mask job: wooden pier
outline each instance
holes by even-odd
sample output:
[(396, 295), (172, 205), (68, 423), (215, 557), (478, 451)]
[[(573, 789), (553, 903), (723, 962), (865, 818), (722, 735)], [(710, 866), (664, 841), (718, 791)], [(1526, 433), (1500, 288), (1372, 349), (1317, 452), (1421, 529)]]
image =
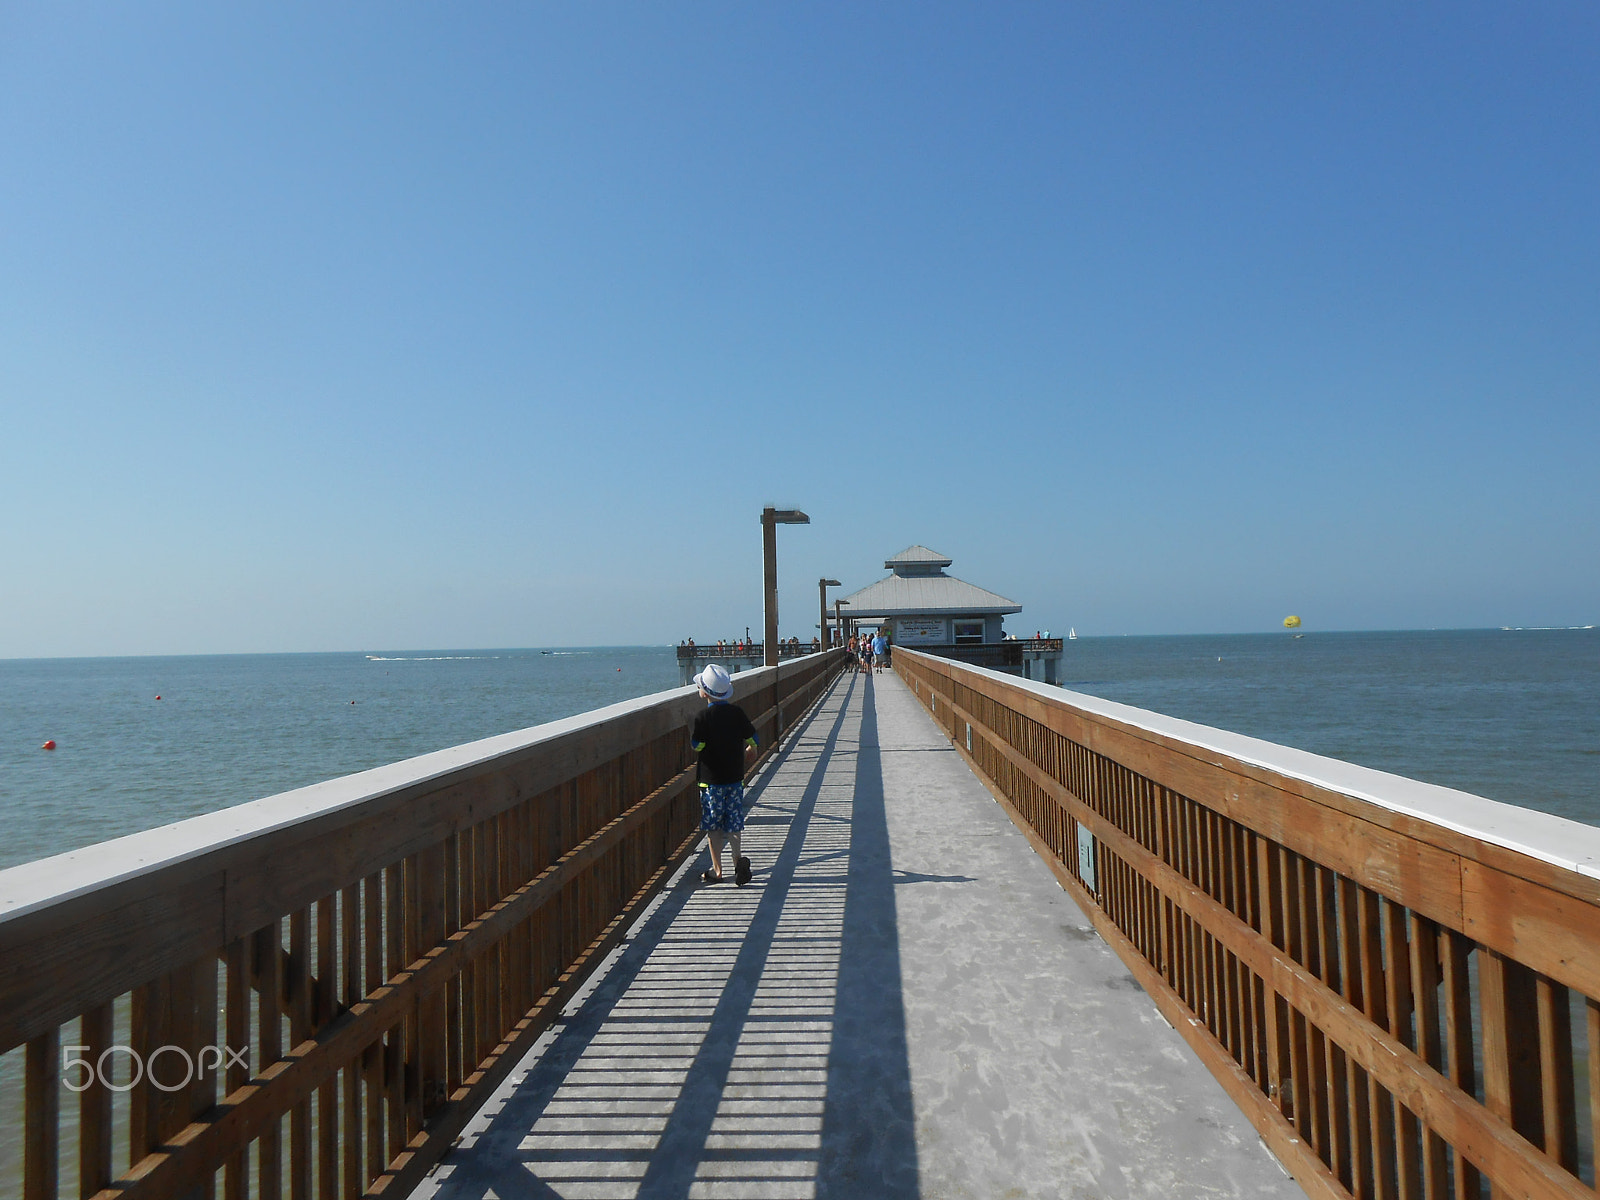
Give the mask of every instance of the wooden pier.
[(1305, 1195), (1264, 1150), (1243, 1114), (1172, 1030), (897, 677), (884, 672), (842, 678), (753, 787), (744, 845), (757, 870), (748, 887), (703, 886), (692, 862), (465, 1133), (461, 1144), (418, 1192), (419, 1200), (488, 1200), (489, 1196), (861, 1198), (1148, 1195), (1166, 1197), (1231, 1195), (1299, 1200)]
[(1600, 1075), (1600, 830), (1029, 682), (899, 647), (893, 673), (842, 675), (843, 652), (813, 654), (735, 677), (767, 744), (748, 835), (759, 876), (748, 889), (694, 887), (687, 862), (698, 842), (686, 725), (700, 701), (682, 690), (448, 750), (0, 873), (0, 1066), (22, 1080), (17, 1106), (0, 1120), (24, 1136), (0, 1195), (334, 1199), (409, 1195), (744, 1195), (1295, 1194), (1256, 1134), (1308, 1194), (1331, 1197), (1593, 1197)]

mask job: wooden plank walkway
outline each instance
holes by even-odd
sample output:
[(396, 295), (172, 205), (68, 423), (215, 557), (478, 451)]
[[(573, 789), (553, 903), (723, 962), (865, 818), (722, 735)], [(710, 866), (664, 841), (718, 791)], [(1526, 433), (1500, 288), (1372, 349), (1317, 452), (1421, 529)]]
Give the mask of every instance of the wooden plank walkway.
[(745, 844), (757, 872), (748, 888), (700, 885), (705, 853), (685, 869), (484, 1110), (418, 1195), (446, 1200), (533, 1200), (540, 1197), (1303, 1197), (1225, 1094), (1174, 1032), (895, 676), (844, 676), (754, 787)]

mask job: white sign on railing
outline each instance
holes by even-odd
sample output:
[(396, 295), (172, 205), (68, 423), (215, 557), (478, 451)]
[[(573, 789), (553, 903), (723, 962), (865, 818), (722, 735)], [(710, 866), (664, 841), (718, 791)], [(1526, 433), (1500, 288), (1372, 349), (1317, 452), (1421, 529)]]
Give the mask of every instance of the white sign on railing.
[(1092, 833), (1080, 823), (1077, 827), (1078, 873), (1085, 887), (1092, 893), (1097, 893), (1095, 878), (1095, 845)]

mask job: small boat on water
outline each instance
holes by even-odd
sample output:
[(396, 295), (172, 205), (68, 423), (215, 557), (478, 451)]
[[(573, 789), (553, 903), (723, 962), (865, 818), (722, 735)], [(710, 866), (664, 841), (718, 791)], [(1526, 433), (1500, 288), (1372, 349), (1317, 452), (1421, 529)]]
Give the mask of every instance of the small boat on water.
[(1077, 640), (1078, 636), (1075, 631), (1075, 627), (1069, 627), (1068, 640)]

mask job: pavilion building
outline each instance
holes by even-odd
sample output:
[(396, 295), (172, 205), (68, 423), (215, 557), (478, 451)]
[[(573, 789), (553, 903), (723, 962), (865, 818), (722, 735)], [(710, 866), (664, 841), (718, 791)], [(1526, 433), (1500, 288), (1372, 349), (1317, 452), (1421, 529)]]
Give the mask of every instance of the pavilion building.
[(954, 560), (922, 545), (912, 545), (884, 562), (891, 575), (842, 599), (842, 614), (857, 625), (876, 625), (887, 630), (892, 644), (1053, 683), (1058, 681), (1063, 642), (1058, 638), (1005, 639), (1003, 627), (1004, 616), (1021, 612), (1021, 604), (945, 573)]

